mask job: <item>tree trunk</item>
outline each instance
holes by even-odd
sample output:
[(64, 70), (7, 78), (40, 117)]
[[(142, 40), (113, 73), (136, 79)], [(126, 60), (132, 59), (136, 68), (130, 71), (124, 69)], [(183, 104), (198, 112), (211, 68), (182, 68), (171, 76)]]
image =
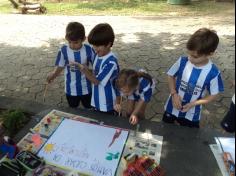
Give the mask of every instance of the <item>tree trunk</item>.
[(9, 0), (12, 4), (14, 8), (18, 9), (19, 5), (13, 0)]

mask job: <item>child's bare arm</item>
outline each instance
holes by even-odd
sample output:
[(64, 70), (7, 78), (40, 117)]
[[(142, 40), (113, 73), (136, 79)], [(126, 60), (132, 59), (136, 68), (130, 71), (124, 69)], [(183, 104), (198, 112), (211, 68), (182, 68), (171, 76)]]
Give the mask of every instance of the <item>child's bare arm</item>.
[(70, 62), (70, 65), (76, 65), (78, 66), (80, 71), (85, 74), (86, 78), (91, 81), (94, 85), (98, 85), (100, 83), (99, 80), (97, 80), (95, 76), (94, 76), (92, 72), (88, 67), (77, 62)]
[(114, 110), (120, 113), (121, 111), (121, 105), (122, 107), (121, 103), (122, 104), (121, 100), (121, 96), (117, 96), (116, 98), (115, 107), (114, 105)]
[(168, 76), (168, 81), (169, 89), (171, 94), (177, 93), (176, 88), (176, 81), (175, 77), (171, 76)]
[(91, 81), (94, 85), (98, 85), (100, 83), (89, 69), (89, 68), (83, 65), (82, 64), (80, 68), (79, 66), (81, 72), (85, 74), (86, 78)]
[(135, 107), (135, 108), (131, 115), (129, 120), (132, 125), (134, 125), (138, 123), (138, 119), (140, 115), (143, 115), (144, 117), (144, 110), (146, 107), (147, 103), (145, 101), (141, 100), (139, 100), (136, 106)]
[(218, 95), (219, 94), (215, 95), (209, 95), (201, 99), (195, 101), (194, 103), (195, 107), (197, 105), (202, 105), (207, 104), (212, 101), (216, 99)]
[(176, 90), (176, 78), (172, 76), (168, 76), (168, 82), (170, 93), (172, 97), (172, 102), (174, 107), (179, 110), (182, 108), (181, 99), (181, 98), (178, 94)]
[(134, 110), (132, 114), (136, 115), (140, 114), (141, 110), (145, 107), (147, 103), (145, 101), (141, 100), (140, 99), (137, 103), (137, 105), (136, 105)]
[(56, 67), (53, 72), (50, 73), (47, 77), (47, 83), (51, 83), (56, 77), (60, 75), (60, 74), (64, 69), (64, 67)]
[(210, 95), (208, 96), (207, 96), (203, 98), (189, 103), (183, 106), (182, 110), (180, 111), (185, 112), (186, 112), (193, 107), (198, 105), (202, 105), (207, 104), (216, 99), (218, 95)]

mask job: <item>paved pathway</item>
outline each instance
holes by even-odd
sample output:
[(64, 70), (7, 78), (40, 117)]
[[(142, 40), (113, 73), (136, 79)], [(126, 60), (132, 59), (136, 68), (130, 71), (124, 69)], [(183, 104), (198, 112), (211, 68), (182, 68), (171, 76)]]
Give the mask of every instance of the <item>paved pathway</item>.
[[(166, 77), (166, 71), (176, 60), (181, 55), (185, 53), (185, 44), (190, 35), (199, 28), (204, 27), (208, 27), (217, 31), (220, 37), (220, 44), (213, 60), (219, 67), (223, 73), (223, 77), (225, 84), (225, 92), (213, 103), (204, 109), (202, 123), (210, 127), (219, 128), (219, 122), (223, 117), (229, 105), (234, 90), (230, 88), (230, 80), (234, 80), (235, 66), (235, 21), (233, 13), (232, 16), (209, 16), (203, 17), (199, 16), (191, 17), (176, 17), (170, 16), (148, 17), (121, 17), (99, 16), (50, 16), (18, 15), (0, 15), (0, 96), (14, 97), (27, 100), (34, 100), (42, 103), (45, 78), (48, 73), (53, 70), (53, 66), (59, 46), (64, 42), (65, 28), (68, 22), (73, 21), (78, 21), (84, 24), (86, 29), (87, 34), (95, 24), (102, 22), (106, 22), (112, 25), (116, 34), (116, 40), (113, 49), (118, 55), (120, 59), (120, 63), (122, 67), (138, 67), (145, 68), (149, 73), (155, 77), (158, 82), (155, 94), (147, 110), (148, 114), (147, 118), (153, 121), (160, 121), (163, 110), (164, 103), (168, 95), (168, 87)], [(64, 83), (62, 75), (49, 88), (45, 103), (50, 105), (67, 106), (63, 90)]]

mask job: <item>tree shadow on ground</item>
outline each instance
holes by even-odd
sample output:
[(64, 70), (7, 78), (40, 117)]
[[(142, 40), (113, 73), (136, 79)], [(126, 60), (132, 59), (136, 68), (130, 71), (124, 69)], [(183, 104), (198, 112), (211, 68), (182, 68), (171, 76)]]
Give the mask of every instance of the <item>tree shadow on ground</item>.
[[(148, 107), (146, 118), (155, 121), (160, 121), (163, 111), (164, 105), (169, 93), (168, 88), (166, 73), (168, 69), (181, 55), (185, 55), (186, 51), (185, 46), (190, 34), (172, 34), (168, 32), (154, 35), (149, 33), (145, 33), (140, 33), (129, 34), (123, 33), (116, 35), (116, 40), (113, 47), (113, 51), (118, 54), (119, 62), (122, 68), (143, 68), (155, 78), (157, 82), (154, 95)], [(0, 50), (1, 57), (0, 62), (0, 95), (39, 102), (43, 103), (43, 96), (45, 88), (45, 80), (48, 73), (52, 71), (54, 67), (55, 58), (60, 45), (65, 41), (62, 39), (51, 39), (47, 41), (48, 45), (40, 47), (29, 47), (13, 46), (2, 43)], [(221, 41), (213, 61), (218, 65), (222, 73), (225, 84), (226, 91), (213, 103), (207, 106), (203, 114), (203, 117), (207, 117), (206, 125), (217, 128), (220, 121), (228, 108), (233, 91), (230, 87), (230, 80), (234, 79), (235, 66), (234, 40), (234, 36), (221, 36)], [(64, 79), (62, 74), (54, 83), (49, 86), (46, 96), (46, 104), (61, 106), (68, 106), (64, 94)]]

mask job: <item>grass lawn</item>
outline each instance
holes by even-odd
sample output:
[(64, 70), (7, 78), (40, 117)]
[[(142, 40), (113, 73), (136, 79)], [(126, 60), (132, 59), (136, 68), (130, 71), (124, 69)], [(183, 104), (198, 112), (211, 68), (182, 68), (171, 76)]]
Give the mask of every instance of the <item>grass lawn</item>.
[[(47, 8), (47, 14), (50, 15), (54, 14), (61, 15), (131, 15), (129, 16), (136, 15), (159, 15), (163, 14), (178, 15), (201, 15), (218, 14), (222, 13), (224, 14), (228, 13), (230, 14), (234, 13), (235, 8), (234, 3), (225, 2), (205, 1), (196, 1), (192, 2), (188, 5), (169, 5), (166, 1), (146, 0), (129, 0), (129, 2), (125, 2), (125, 0), (90, 0), (86, 1), (76, 0), (64, 0), (63, 2), (59, 3), (60, 2), (41, 1), (43, 5)], [(8, 0), (1, 0), (0, 5), (0, 13), (11, 13), (13, 10), (13, 8)]]

